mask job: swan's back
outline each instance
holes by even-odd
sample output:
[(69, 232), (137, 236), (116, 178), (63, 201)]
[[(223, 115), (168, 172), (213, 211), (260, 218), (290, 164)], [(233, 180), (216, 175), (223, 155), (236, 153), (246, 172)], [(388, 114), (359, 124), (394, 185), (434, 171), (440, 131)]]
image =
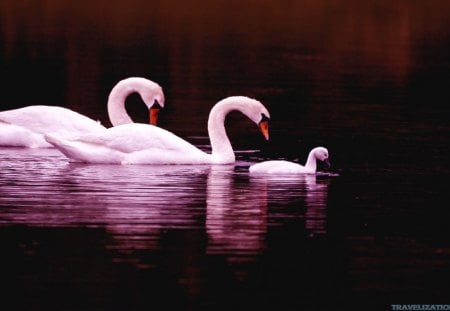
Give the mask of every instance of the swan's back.
[(36, 106), (31, 106), (0, 112), (0, 122), (25, 128), (35, 133), (59, 133), (60, 135), (75, 134), (79, 134), (97, 131), (105, 129), (101, 124), (81, 114), (66, 108), (57, 106), (52, 106), (34, 105)]
[(271, 161), (266, 161), (258, 163), (253, 165), (249, 167), (249, 172), (253, 174), (283, 174), (302, 173), (306, 173), (305, 167), (299, 164), (283, 160), (269, 160)]
[(105, 147), (126, 153), (141, 151), (145, 149), (156, 149), (181, 152), (186, 152), (201, 151), (183, 139), (168, 131), (159, 127), (147, 124), (133, 123), (113, 127), (101, 132), (84, 135), (79, 138), (79, 141), (91, 144), (101, 145)]
[(152, 125), (135, 123), (116, 126), (103, 131), (92, 134), (84, 135), (76, 139), (62, 139), (49, 135), (46, 136), (47, 141), (53, 145), (69, 158), (76, 161), (91, 163), (147, 164), (179, 164), (206, 163), (210, 162), (210, 156), (193, 145), (166, 130)]

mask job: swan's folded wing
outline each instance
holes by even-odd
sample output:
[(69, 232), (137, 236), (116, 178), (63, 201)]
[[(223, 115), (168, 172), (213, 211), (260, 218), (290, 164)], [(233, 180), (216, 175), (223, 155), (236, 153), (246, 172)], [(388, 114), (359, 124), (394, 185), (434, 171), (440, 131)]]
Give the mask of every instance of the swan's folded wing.
[(35, 133), (31, 131), (26, 128), (12, 124), (3, 122), (0, 119), (0, 146), (7, 146), (24, 147), (31, 148), (50, 147), (50, 145), (45, 141), (44, 137), (40, 134)]
[(44, 118), (42, 118), (42, 107), (38, 106), (34, 107), (26, 107), (12, 110), (4, 111), (0, 112), (0, 121), (12, 125), (24, 127), (34, 132), (40, 133), (44, 127), (45, 129), (53, 124), (49, 121), (53, 119), (52, 115), (48, 115)]
[(61, 135), (66, 135), (76, 133), (90, 132), (105, 129), (101, 124), (87, 117), (69, 109), (63, 107), (53, 106), (42, 106), (36, 105), (0, 112), (0, 122), (21, 126), (35, 133), (45, 134), (46, 133), (58, 133)]
[(270, 160), (255, 164), (249, 167), (249, 173), (275, 174), (284, 174), (301, 173), (303, 168), (298, 164), (283, 160)]
[(68, 158), (74, 161), (89, 163), (101, 163), (120, 164), (126, 156), (122, 152), (105, 147), (105, 146), (87, 143), (76, 140), (64, 139), (55, 135), (47, 134), (45, 137), (46, 141), (51, 144), (56, 148)]
[(165, 151), (169, 151), (172, 153), (191, 153), (202, 152), (198, 148), (181, 138), (168, 131), (158, 127), (146, 124), (133, 123), (135, 124), (127, 124), (113, 127), (103, 131), (92, 134), (84, 135), (77, 140), (87, 143), (101, 145), (108, 148), (126, 153), (130, 153), (138, 151), (149, 150), (164, 152)]

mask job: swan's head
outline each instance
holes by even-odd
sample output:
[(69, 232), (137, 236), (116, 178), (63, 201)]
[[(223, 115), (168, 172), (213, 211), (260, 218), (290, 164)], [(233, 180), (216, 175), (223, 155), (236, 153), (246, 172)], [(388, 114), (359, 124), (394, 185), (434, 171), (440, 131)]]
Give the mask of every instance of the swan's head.
[(149, 110), (150, 124), (156, 124), (158, 116), (159, 110), (164, 107), (165, 100), (163, 91), (160, 85), (148, 79), (140, 77), (129, 77), (118, 82), (112, 89), (108, 98), (108, 112), (111, 122), (115, 126), (133, 122), (127, 113), (125, 107), (125, 101), (128, 96), (133, 93), (138, 93), (142, 100)]
[(224, 99), (217, 103), (213, 110), (223, 110), (223, 112), (227, 113), (230, 111), (235, 110), (239, 111), (245, 115), (258, 125), (259, 128), (266, 140), (270, 139), (269, 138), (269, 127), (270, 113), (266, 108), (260, 101), (244, 96), (231, 96)]
[(323, 147), (317, 147), (313, 150), (315, 158), (327, 164), (327, 166), (330, 166), (329, 158), (329, 154), (327, 149)]

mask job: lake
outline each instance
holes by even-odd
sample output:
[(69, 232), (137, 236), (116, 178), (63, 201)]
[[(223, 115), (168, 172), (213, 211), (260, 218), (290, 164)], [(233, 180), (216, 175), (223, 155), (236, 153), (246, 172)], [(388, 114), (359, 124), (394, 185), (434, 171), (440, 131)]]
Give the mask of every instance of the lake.
[[(237, 158), (235, 165), (93, 165), (72, 163), (57, 150), (0, 147), (0, 263), (2, 304), (12, 310), (333, 310), (393, 310), (391, 305), (450, 304), (450, 227), (448, 222), (450, 125), (450, 33), (449, 4), (444, 1), (258, 1), (254, 0), (180, 1), (115, 1), (77, 2), (46, 0), (20, 2), (7, 0), (0, 3), (0, 59), (2, 83), (1, 111), (36, 104), (65, 106), (110, 126), (106, 110), (107, 95), (118, 80), (131, 76), (142, 76), (162, 85), (167, 101), (160, 115), (160, 125), (208, 152), (210, 147), (206, 126), (209, 110), (218, 101), (233, 94), (258, 98), (270, 111), (270, 141), (265, 141), (255, 126), (239, 113), (231, 113), (225, 124)], [(320, 165), (318, 175), (286, 177), (248, 175), (249, 165), (268, 159), (285, 159), (303, 164), (309, 151), (317, 145), (329, 148), (331, 168)], [(125, 104), (135, 122), (147, 122), (148, 114), (138, 95), (131, 95)]]

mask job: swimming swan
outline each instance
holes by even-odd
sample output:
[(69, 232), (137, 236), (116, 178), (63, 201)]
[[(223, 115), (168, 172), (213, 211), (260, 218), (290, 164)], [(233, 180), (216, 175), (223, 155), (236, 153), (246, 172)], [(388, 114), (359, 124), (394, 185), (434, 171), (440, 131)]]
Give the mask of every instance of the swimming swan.
[(324, 161), (330, 167), (328, 150), (323, 147), (316, 147), (310, 151), (305, 166), (296, 163), (283, 160), (274, 160), (266, 161), (251, 165), (249, 168), (249, 172), (252, 174), (258, 173), (265, 174), (313, 174), (316, 172), (317, 166), (316, 160)]
[(242, 96), (232, 96), (224, 99), (215, 104), (210, 112), (208, 120), (208, 132), (212, 150), (211, 154), (206, 153), (190, 143), (168, 131), (158, 127), (146, 124), (127, 124), (111, 128), (104, 131), (83, 136), (77, 139), (66, 139), (51, 135), (46, 135), (47, 141), (52, 144), (71, 160), (79, 162), (92, 163), (131, 164), (226, 164), (235, 162), (235, 155), (224, 126), (225, 118), (228, 113), (235, 110), (239, 111), (248, 117), (259, 126), (264, 136), (268, 141), (268, 123), (270, 116), (268, 110), (257, 100)]
[[(105, 130), (106, 128), (98, 122), (74, 111), (63, 107), (55, 106), (33, 105), (26, 107), (10, 110), (0, 112), (0, 146), (24, 147), (33, 148), (43, 148), (54, 147), (44, 139), (44, 134), (51, 134), (60, 137), (68, 137)], [(151, 124), (156, 124), (159, 109), (164, 106), (164, 95), (161, 87), (156, 83), (147, 79), (138, 77), (131, 77), (120, 81), (114, 86), (109, 95), (107, 107), (110, 120), (112, 125), (115, 126), (133, 122), (127, 113), (125, 107), (125, 100), (130, 94), (135, 92), (139, 93), (143, 101), (149, 110)]]

